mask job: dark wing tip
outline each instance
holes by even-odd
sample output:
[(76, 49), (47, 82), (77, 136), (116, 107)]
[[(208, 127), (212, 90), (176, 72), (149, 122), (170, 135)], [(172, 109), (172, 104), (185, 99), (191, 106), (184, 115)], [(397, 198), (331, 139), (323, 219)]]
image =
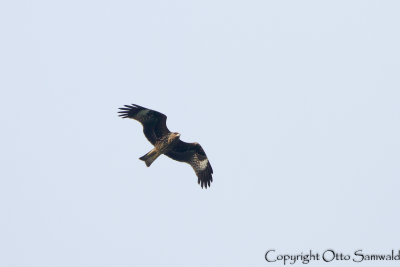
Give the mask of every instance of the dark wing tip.
[(208, 162), (207, 168), (201, 171), (196, 171), (196, 173), (198, 177), (198, 183), (201, 187), (206, 189), (210, 187), (212, 182), (213, 182), (213, 178), (212, 175), (213, 171), (210, 164)]
[(118, 109), (121, 111), (118, 111), (120, 117), (125, 118), (135, 118), (135, 116), (139, 111), (144, 109), (143, 107), (133, 104), (131, 105), (123, 105), (125, 106)]

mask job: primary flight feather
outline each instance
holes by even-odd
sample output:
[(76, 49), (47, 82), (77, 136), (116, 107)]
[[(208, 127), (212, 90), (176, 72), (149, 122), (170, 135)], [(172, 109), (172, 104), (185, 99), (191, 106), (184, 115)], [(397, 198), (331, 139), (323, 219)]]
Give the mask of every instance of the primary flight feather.
[(119, 115), (120, 117), (134, 119), (140, 122), (143, 126), (143, 131), (145, 136), (154, 147), (152, 150), (139, 159), (145, 161), (147, 167), (149, 167), (162, 153), (172, 159), (190, 164), (194, 170), (198, 178), (198, 183), (206, 188), (209, 187), (213, 180), (212, 176), (213, 170), (207, 157), (202, 147), (197, 143), (187, 143), (180, 140), (180, 134), (176, 132), (170, 132), (166, 125), (167, 116), (159, 112), (139, 106), (139, 105), (131, 104), (133, 105), (126, 105), (122, 108), (120, 108)]

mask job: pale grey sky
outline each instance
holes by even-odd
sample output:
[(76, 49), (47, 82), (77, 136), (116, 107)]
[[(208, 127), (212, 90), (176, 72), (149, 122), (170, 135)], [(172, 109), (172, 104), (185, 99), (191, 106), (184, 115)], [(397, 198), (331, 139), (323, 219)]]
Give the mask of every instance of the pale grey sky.
[[(199, 266), (284, 266), (265, 262), (264, 253), (271, 248), (290, 253), (331, 248), (348, 253), (360, 248), (372, 252), (385, 252), (399, 248), (400, 128), (400, 68), (399, 1), (52, 1), (34, 1), (4, 1), (0, 3), (0, 117), (2, 126), (0, 161), (0, 266), (6, 267)], [(161, 156), (149, 169), (138, 158), (150, 150), (139, 123), (117, 117), (118, 106), (135, 103), (166, 113), (169, 130), (181, 132), (183, 141), (200, 143), (206, 151), (214, 169), (214, 182), (209, 190), (201, 190), (191, 167)], [(329, 266), (347, 266), (355, 264), (340, 262)]]

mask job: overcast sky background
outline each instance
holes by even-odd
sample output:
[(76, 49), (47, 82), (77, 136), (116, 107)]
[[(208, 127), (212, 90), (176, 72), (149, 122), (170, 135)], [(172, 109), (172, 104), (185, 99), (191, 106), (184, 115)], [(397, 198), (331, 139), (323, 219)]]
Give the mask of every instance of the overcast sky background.
[[(329, 248), (351, 254), (358, 249), (373, 253), (399, 249), (400, 105), (400, 21), (398, 1), (76, 1), (2, 1), (0, 5), (0, 117), (1, 121), (0, 216), (0, 267), (169, 266), (284, 266), (265, 262), (264, 253), (273, 247), (280, 253), (297, 253), (311, 249), (321, 252)], [(162, 156), (149, 169), (138, 158), (153, 148), (144, 136), (138, 122), (117, 117), (117, 108), (131, 102), (166, 113), (169, 130), (181, 132), (183, 141), (201, 143), (214, 168), (214, 182), (209, 190), (202, 190), (191, 167)], [(340, 262), (329, 266), (349, 266), (355, 264)], [(383, 262), (378, 265), (394, 265), (398, 263)]]

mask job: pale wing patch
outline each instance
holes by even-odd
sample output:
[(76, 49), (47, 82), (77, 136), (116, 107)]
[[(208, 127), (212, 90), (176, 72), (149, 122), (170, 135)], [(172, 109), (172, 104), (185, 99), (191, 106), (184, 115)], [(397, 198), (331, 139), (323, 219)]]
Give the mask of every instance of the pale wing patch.
[(207, 158), (203, 160), (199, 160), (198, 156), (197, 155), (193, 155), (195, 156), (193, 157), (191, 163), (192, 161), (192, 163), (195, 167), (195, 169), (199, 171), (199, 170), (202, 171), (206, 169), (208, 164), (208, 160)]
[(199, 161), (199, 168), (202, 170), (206, 169), (206, 168), (208, 164), (208, 159), (204, 159), (203, 161)]
[(147, 117), (149, 112), (151, 111), (147, 109), (144, 110), (142, 110), (137, 113), (137, 115), (140, 119), (141, 118)]

